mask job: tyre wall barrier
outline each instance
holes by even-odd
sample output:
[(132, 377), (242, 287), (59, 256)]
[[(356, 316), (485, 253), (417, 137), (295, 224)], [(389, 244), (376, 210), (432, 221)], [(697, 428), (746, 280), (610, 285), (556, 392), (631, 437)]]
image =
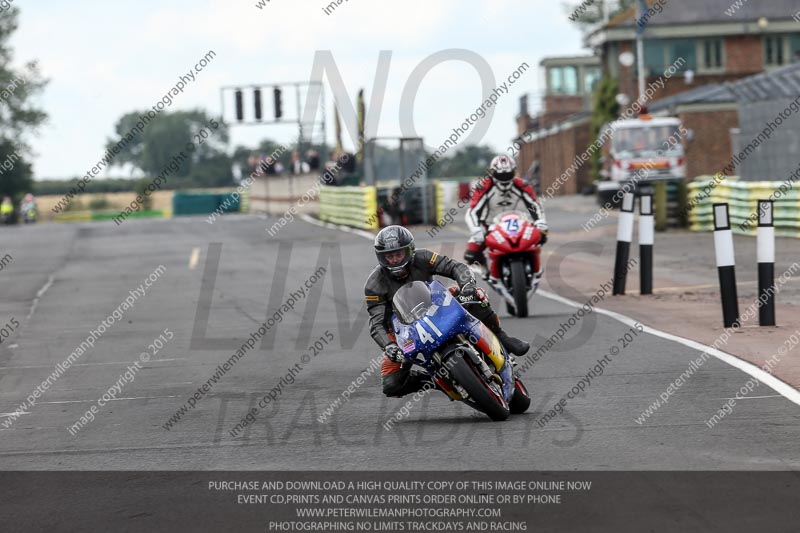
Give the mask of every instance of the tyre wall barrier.
[(336, 187), (332, 186), (321, 186), (320, 191), (320, 205), (319, 218), (323, 221), (368, 230), (379, 230), (378, 196), (376, 187), (370, 186), (363, 187), (353, 186)]
[(712, 203), (727, 203), (729, 207), (730, 220), (732, 232), (744, 235), (756, 235), (758, 206), (758, 200), (774, 199), (774, 226), (776, 236), (800, 238), (800, 189), (785, 181), (739, 181), (734, 177), (729, 177), (715, 185), (711, 176), (702, 176), (688, 185), (689, 227), (691, 231), (714, 231)]
[[(390, 223), (391, 215), (390, 211), (391, 197), (398, 187), (388, 186), (377, 187), (335, 187), (325, 186), (320, 189), (320, 220), (362, 229), (376, 230)], [(467, 204), (472, 184), (477, 178), (465, 177), (437, 181), (428, 185), (429, 225), (436, 225), (451, 208), (458, 208), (460, 200), (462, 209)], [(401, 197), (405, 223), (409, 225), (424, 224), (423, 198), (421, 185), (404, 190)]]

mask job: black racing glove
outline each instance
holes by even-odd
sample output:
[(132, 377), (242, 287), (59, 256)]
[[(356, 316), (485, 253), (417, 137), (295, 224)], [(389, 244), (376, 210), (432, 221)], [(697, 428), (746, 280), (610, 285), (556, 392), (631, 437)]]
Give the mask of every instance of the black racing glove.
[(391, 343), (384, 348), (384, 355), (391, 361), (396, 363), (400, 363), (404, 361), (404, 355), (402, 351), (399, 346), (395, 343)]
[(458, 296), (459, 301), (463, 303), (472, 301), (476, 296), (477, 292), (477, 287), (475, 281), (471, 280), (466, 283), (460, 290), (459, 297)]

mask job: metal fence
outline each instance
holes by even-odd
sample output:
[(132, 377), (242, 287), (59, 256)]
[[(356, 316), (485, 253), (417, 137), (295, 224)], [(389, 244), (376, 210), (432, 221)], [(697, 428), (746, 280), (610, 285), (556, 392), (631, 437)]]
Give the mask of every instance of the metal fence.
[[(424, 165), (427, 156), (422, 138), (384, 138), (369, 139), (365, 144), (364, 168), (365, 184), (389, 191), (389, 197), (385, 193), (378, 203), (385, 212), (402, 209), (416, 223), (431, 224), (436, 213), (430, 205), (434, 200), (428, 180), (428, 172)], [(388, 200), (394, 190), (398, 193), (393, 202)]]
[[(778, 118), (782, 112), (786, 117), (785, 111), (793, 99), (776, 99), (757, 102), (742, 102), (739, 108), (740, 131), (737, 142), (739, 150), (745, 150), (771, 123), (776, 126), (769, 139), (762, 143), (742, 161), (739, 173), (743, 181), (783, 180), (789, 177), (797, 168), (800, 151), (800, 113), (793, 113), (785, 119)], [(775, 118), (782, 122), (778, 125)]]

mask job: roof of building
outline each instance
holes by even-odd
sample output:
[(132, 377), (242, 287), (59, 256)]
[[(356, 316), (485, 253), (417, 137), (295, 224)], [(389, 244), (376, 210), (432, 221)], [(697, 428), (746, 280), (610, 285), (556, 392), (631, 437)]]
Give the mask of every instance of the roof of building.
[(546, 57), (541, 60), (539, 64), (546, 67), (551, 66), (578, 65), (600, 65), (601, 61), (599, 56), (594, 55), (584, 55), (580, 56), (566, 56)]
[(795, 98), (800, 94), (800, 62), (798, 62), (781, 68), (749, 77), (728, 85), (739, 101), (750, 102), (776, 99)]
[(800, 93), (800, 63), (795, 63), (784, 67), (752, 76), (733, 82), (706, 85), (661, 99), (647, 106), (652, 113), (664, 110), (674, 110), (677, 106), (692, 104), (711, 104), (741, 102), (752, 102), (777, 99), (796, 98)]
[[(733, 82), (703, 85), (647, 104), (648, 111), (655, 114), (664, 111), (670, 114), (676, 113), (679, 106), (694, 104), (718, 104), (765, 101), (767, 100), (797, 98), (800, 93), (800, 62), (755, 75)], [(589, 119), (592, 113), (588, 111), (583, 111), (568, 116), (545, 128), (540, 128), (537, 120), (523, 137), (534, 138), (543, 136)]]
[(691, 90), (682, 92), (656, 101), (647, 105), (650, 112), (657, 112), (665, 110), (669, 110), (674, 113), (676, 106), (699, 103), (731, 103), (737, 100), (732, 90), (725, 84), (710, 84), (701, 86)]
[[(772, 20), (792, 19), (800, 10), (797, 0), (744, 1), (737, 8), (735, 0), (663, 0), (658, 4), (653, 0), (647, 0), (652, 9), (657, 5), (663, 6), (660, 13), (653, 9), (647, 22), (648, 26), (666, 26), (680, 24), (693, 24), (743, 22), (756, 21), (763, 17)], [(636, 8), (632, 7), (609, 21), (608, 27), (630, 27), (636, 24)]]

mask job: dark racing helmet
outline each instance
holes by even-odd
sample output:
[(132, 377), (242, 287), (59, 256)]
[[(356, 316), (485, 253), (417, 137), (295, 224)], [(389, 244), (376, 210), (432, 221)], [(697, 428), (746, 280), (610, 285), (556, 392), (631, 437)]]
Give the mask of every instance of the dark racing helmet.
[(374, 246), (379, 265), (393, 277), (399, 279), (405, 278), (408, 274), (407, 268), (413, 259), (415, 251), (414, 238), (411, 232), (402, 226), (392, 225), (381, 230), (376, 236), (374, 242)]

